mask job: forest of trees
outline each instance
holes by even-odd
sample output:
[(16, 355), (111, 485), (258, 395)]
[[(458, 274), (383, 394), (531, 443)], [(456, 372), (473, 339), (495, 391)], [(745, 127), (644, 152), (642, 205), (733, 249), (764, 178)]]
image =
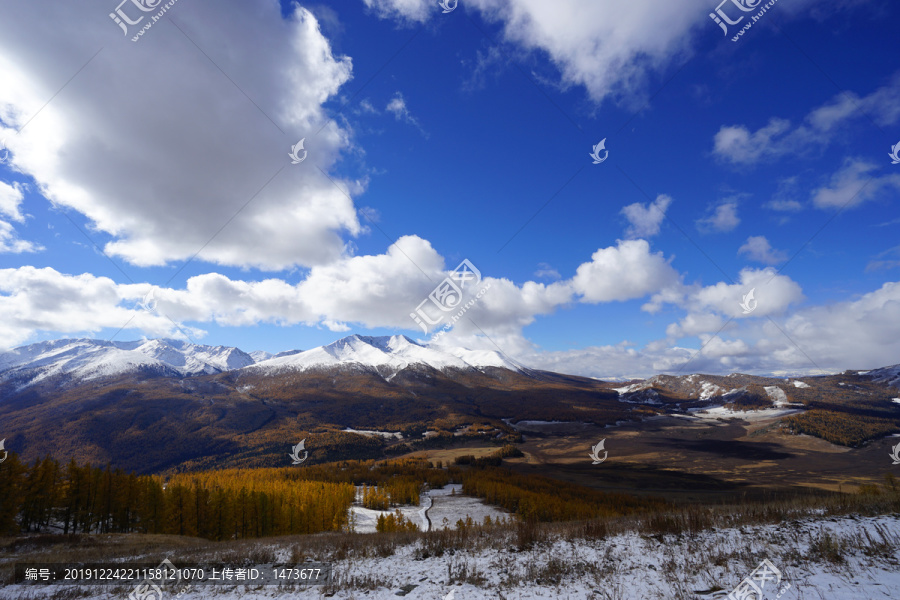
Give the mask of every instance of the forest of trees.
[[(360, 501), (366, 507), (386, 511), (398, 505), (417, 505), (424, 486), (439, 488), (451, 483), (463, 483), (463, 492), (504, 508), (525, 521), (558, 521), (610, 517), (666, 507), (664, 501), (603, 492), (541, 476), (521, 475), (492, 464), (518, 451), (510, 445), (490, 456), (471, 461), (467, 468), (434, 466), (428, 460), (411, 458), (388, 461), (344, 461), (301, 468), (227, 469), (176, 474), (166, 479), (160, 476), (127, 474), (116, 468), (79, 465), (73, 460), (64, 466), (49, 457), (26, 467), (13, 452), (0, 467), (0, 534), (43, 531), (66, 533), (158, 533), (200, 537), (212, 540), (239, 539), (279, 535), (316, 533), (349, 529), (348, 514), (361, 485)], [(393, 513), (378, 519), (378, 531), (410, 530), (416, 526)]]
[(482, 498), (487, 502), (504, 508), (526, 521), (564, 521), (619, 516), (649, 510), (660, 510), (667, 505), (660, 499), (641, 499), (625, 494), (604, 492), (537, 475), (520, 475), (502, 468), (489, 467), (467, 471), (462, 476), (464, 494)]
[(813, 435), (832, 443), (852, 447), (857, 447), (870, 440), (877, 439), (900, 431), (900, 423), (897, 419), (878, 416), (873, 416), (846, 411), (831, 410), (815, 408), (800, 414), (792, 415), (783, 418), (782, 422), (792, 433)]
[(201, 537), (213, 540), (234, 539), (340, 530), (346, 525), (347, 510), (356, 497), (353, 484), (293, 480), (281, 469), (227, 470), (175, 475), (166, 482), (156, 476), (139, 476), (108, 467), (80, 466), (73, 461), (64, 467), (52, 458), (46, 458), (29, 467), (22, 465), (13, 453), (0, 469), (0, 533), (8, 533), (52, 530), (62, 533), (161, 533)]

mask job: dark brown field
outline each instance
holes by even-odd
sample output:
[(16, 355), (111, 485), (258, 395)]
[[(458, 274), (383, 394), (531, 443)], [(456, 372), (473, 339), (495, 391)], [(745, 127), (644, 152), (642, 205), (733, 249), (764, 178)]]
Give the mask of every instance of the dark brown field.
[[(645, 421), (604, 428), (582, 425), (542, 426), (540, 432), (525, 433), (521, 448), (526, 457), (506, 460), (507, 466), (524, 473), (537, 473), (600, 489), (663, 496), (671, 500), (706, 501), (719, 497), (724, 500), (747, 495), (756, 496), (770, 492), (801, 491), (811, 488), (833, 491), (856, 491), (861, 484), (880, 483), (892, 467), (889, 455), (892, 437), (858, 449), (835, 445), (811, 436), (786, 434), (776, 427), (777, 417), (748, 421), (738, 419), (694, 421), (677, 417), (657, 417)], [(605, 437), (608, 459), (595, 466), (589, 456), (590, 448)]]

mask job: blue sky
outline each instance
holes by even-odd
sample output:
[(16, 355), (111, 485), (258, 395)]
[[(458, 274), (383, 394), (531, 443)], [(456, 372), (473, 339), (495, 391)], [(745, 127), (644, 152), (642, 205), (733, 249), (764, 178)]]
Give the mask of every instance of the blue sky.
[[(900, 139), (900, 65), (893, 54), (900, 8), (887, 1), (776, 2), (735, 42), (730, 38), (764, 3), (719, 5), (730, 18), (747, 17), (726, 36), (710, 17), (717, 5), (699, 0), (671, 2), (476, 0), (443, 15), (437, 1), (348, 0), (337, 5), (255, 2), (176, 2), (134, 43), (130, 38), (166, 5), (154, 0), (118, 5), (131, 20), (146, 16), (125, 35), (108, 16), (117, 3), (94, 0), (75, 10), (63, 2), (0, 8), (0, 118), (6, 158), (0, 169), (0, 347), (64, 337), (131, 338), (188, 335), (192, 341), (274, 351), (317, 346), (352, 332), (428, 339), (408, 315), (449, 272), (468, 258), (492, 287), (441, 342), (500, 350), (529, 366), (596, 376), (623, 377), (666, 371), (807, 373), (900, 363), (900, 169), (888, 155)], [(287, 153), (303, 137), (309, 159), (293, 166)], [(588, 153), (603, 138), (609, 158), (595, 165)], [(747, 314), (740, 304), (752, 288), (757, 305)]]

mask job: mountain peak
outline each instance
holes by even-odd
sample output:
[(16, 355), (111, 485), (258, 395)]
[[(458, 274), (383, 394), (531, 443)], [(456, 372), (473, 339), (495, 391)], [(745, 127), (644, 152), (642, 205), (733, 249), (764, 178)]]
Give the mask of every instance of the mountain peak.
[(354, 334), (323, 346), (304, 351), (298, 350), (274, 354), (258, 351), (250, 355), (235, 347), (194, 344), (187, 341), (161, 338), (124, 342), (84, 339), (65, 339), (37, 343), (0, 353), (0, 382), (14, 380), (18, 386), (27, 386), (58, 376), (84, 381), (142, 371), (175, 377), (213, 374), (245, 368), (252, 368), (263, 372), (337, 367), (350, 365), (396, 372), (412, 365), (423, 365), (436, 369), (478, 369), (496, 367), (519, 371), (519, 366), (497, 352), (426, 346), (404, 335), (382, 336), (366, 336)]
[(487, 367), (498, 367), (518, 371), (518, 366), (498, 353), (491, 351), (473, 351), (462, 348), (438, 348), (421, 344), (404, 335), (384, 336), (364, 336), (355, 334), (340, 339), (327, 345), (291, 355), (261, 361), (249, 367), (254, 370), (270, 371), (291, 370), (302, 370), (352, 365), (367, 368), (386, 368), (396, 372), (412, 365), (424, 365), (440, 370), (449, 368), (462, 369), (479, 369)]
[(63, 339), (36, 343), (0, 353), (0, 379), (18, 378), (22, 385), (30, 385), (55, 376), (67, 376), (79, 380), (90, 380), (144, 370), (154, 371), (160, 374), (174, 376), (186, 376), (217, 373), (243, 367), (253, 363), (253, 358), (234, 347), (199, 345), (179, 340), (161, 339), (149, 339), (125, 342), (85, 339)]

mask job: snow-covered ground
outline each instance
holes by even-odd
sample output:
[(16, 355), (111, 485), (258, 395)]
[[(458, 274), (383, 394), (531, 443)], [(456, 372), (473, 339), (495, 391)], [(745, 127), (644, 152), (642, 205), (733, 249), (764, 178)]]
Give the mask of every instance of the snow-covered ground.
[(764, 388), (768, 397), (772, 400), (775, 407), (779, 408), (788, 404), (788, 400), (784, 391), (779, 386), (767, 386)]
[[(565, 599), (598, 600), (722, 600), (766, 559), (781, 572), (782, 580), (763, 585), (763, 600), (774, 600), (781, 589), (788, 588), (780, 600), (895, 600), (900, 597), (900, 521), (897, 516), (850, 517), (789, 521), (778, 524), (706, 531), (695, 535), (644, 535), (632, 532), (597, 540), (555, 540), (521, 552), (503, 541), (490, 540), (478, 551), (461, 550), (423, 557), (416, 543), (398, 548), (385, 558), (349, 558), (333, 562), (337, 586), (328, 595), (342, 600), (359, 599), (386, 600), (402, 596), (418, 599), (485, 600)], [(179, 596), (180, 600), (221, 599), (323, 598), (327, 590), (323, 587), (286, 591), (275, 587), (199, 586)], [(0, 600), (49, 598), (46, 588), (0, 587)], [(94, 585), (68, 597), (103, 599), (124, 598), (120, 591)], [(279, 561), (289, 561), (291, 548), (261, 543), (276, 553)]]
[(451, 484), (443, 488), (428, 490), (420, 496), (420, 506), (411, 505), (395, 507), (388, 511), (371, 510), (358, 505), (350, 507), (354, 531), (358, 533), (375, 533), (378, 516), (391, 514), (399, 509), (404, 518), (411, 520), (423, 531), (431, 529), (454, 528), (457, 521), (470, 517), (477, 523), (482, 523), (486, 515), (493, 519), (506, 518), (508, 514), (500, 509), (486, 504), (480, 499), (461, 495), (462, 484)]
[(687, 411), (694, 417), (701, 420), (732, 419), (740, 419), (748, 421), (755, 421), (779, 417), (802, 412), (800, 409), (778, 408), (744, 411), (735, 411), (728, 409), (723, 406), (717, 406), (706, 408), (692, 408)]
[[(493, 520), (508, 518), (510, 514), (492, 505), (485, 504), (481, 499), (461, 495), (462, 484), (451, 484), (442, 489), (438, 489), (427, 492), (433, 502), (428, 512), (432, 529), (455, 528), (456, 521), (470, 517), (476, 523), (482, 523), (487, 515)], [(455, 495), (451, 494), (455, 491)]]
[(351, 433), (353, 433), (368, 436), (376, 436), (386, 438), (403, 439), (403, 436), (401, 432), (388, 432), (372, 430), (356, 430), (348, 427), (341, 431)]

